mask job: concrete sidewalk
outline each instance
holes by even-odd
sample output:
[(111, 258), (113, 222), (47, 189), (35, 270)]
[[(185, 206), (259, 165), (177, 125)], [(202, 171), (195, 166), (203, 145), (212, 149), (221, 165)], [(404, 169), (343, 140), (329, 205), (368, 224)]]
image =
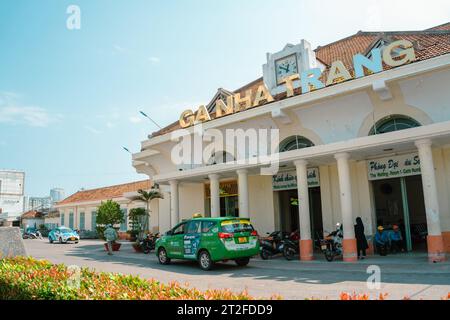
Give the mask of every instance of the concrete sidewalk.
[[(382, 293), (388, 293), (390, 299), (401, 299), (406, 296), (415, 299), (440, 299), (447, 296), (450, 291), (450, 262), (432, 264), (428, 263), (425, 254), (409, 254), (383, 257), (375, 256), (353, 263), (347, 263), (340, 261), (327, 262), (319, 254), (316, 261), (302, 262), (298, 260), (288, 261), (281, 257), (268, 260), (253, 259), (247, 267), (239, 268), (232, 262), (217, 264), (214, 270), (207, 272), (200, 270), (196, 262), (175, 260), (169, 265), (160, 265), (154, 252), (147, 255), (134, 252), (130, 242), (123, 242), (121, 249), (112, 256), (107, 255), (102, 242), (97, 240), (84, 240), (75, 245), (53, 244), (37, 240), (26, 240), (25, 244), (30, 255), (37, 258), (44, 258), (55, 263), (73, 264), (101, 271), (138, 275), (147, 278), (153, 278), (162, 282), (178, 281), (183, 284), (187, 282), (192, 286), (200, 289), (219, 288), (228, 288), (234, 291), (240, 291), (247, 289), (249, 293), (257, 297), (268, 297), (276, 293), (288, 299), (322, 298), (337, 299), (341, 292), (369, 293), (372, 298)], [(373, 264), (381, 269), (381, 289), (370, 289), (367, 285), (367, 280), (370, 275), (366, 269)]]

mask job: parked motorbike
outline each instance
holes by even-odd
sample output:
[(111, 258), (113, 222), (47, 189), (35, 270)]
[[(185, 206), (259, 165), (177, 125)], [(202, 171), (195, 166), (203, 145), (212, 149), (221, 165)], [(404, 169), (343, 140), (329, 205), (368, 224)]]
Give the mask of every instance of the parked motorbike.
[(159, 236), (159, 233), (153, 234), (149, 233), (145, 238), (140, 241), (140, 245), (144, 254), (148, 254), (153, 250), (155, 249), (155, 245), (156, 241)]
[(338, 224), (337, 226), (337, 230), (334, 231), (329, 234), (323, 239), (321, 241), (321, 249), (325, 256), (326, 260), (330, 262), (333, 261), (336, 256), (342, 256), (343, 251), (342, 248), (342, 240), (343, 238), (342, 225)]
[(36, 230), (37, 231), (27, 231), (23, 233), (22, 238), (25, 239), (39, 239), (43, 240), (42, 233), (41, 235), (40, 231)]
[(277, 254), (283, 253), (284, 244), (282, 240), (289, 236), (284, 232), (280, 231), (276, 231), (269, 234), (268, 237), (260, 238), (260, 255), (263, 260), (267, 260)]
[(293, 260), (295, 255), (299, 254), (299, 247), (300, 235), (298, 230), (296, 230), (291, 233), (288, 237), (282, 240), (283, 254), (284, 257), (288, 260)]

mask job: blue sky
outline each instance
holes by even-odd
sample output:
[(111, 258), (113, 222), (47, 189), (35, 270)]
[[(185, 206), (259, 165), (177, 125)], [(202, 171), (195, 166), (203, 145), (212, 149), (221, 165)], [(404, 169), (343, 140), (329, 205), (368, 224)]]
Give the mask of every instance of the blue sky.
[[(82, 188), (90, 188), (147, 178), (134, 172), (130, 155), (123, 150), (122, 145), (135, 152), (140, 149), (140, 141), (158, 128), (137, 113), (142, 109), (162, 126), (177, 120), (181, 111), (209, 101), (219, 87), (233, 90), (261, 76), (266, 52), (277, 52), (287, 43), (297, 43), (304, 37), (314, 46), (323, 45), (363, 30), (410, 30), (423, 29), (450, 21), (448, 0), (432, 1), (377, 1), (298, 1), (224, 0), (220, 1), (80, 0), (1, 0), (0, 5), (0, 168), (23, 170), (26, 174), (26, 194), (34, 196), (47, 195), (51, 187), (63, 187), (68, 195)], [(67, 7), (73, 3), (81, 8), (81, 30), (66, 29)]]

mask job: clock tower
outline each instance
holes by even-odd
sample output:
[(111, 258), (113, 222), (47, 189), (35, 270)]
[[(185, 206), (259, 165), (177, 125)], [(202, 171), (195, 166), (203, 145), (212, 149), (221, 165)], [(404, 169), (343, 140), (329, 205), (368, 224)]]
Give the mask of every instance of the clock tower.
[[(286, 87), (283, 83), (283, 79), (294, 74), (301, 74), (303, 71), (317, 67), (324, 68), (316, 59), (315, 53), (311, 48), (310, 43), (305, 40), (301, 40), (299, 44), (295, 45), (291, 44), (287, 44), (281, 51), (274, 53), (267, 53), (267, 63), (263, 65), (263, 77), (265, 85), (270, 91), (273, 96), (286, 91)], [(293, 84), (294, 88), (300, 87), (300, 81), (294, 81)]]

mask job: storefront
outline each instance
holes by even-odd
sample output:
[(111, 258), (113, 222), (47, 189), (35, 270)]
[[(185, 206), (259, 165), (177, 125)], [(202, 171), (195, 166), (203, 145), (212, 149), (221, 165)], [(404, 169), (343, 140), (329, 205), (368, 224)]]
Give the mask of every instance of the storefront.
[[(296, 170), (292, 171), (281, 172), (273, 176), (273, 185), (274, 197), (278, 197), (279, 209), (279, 222), (280, 230), (288, 232), (292, 232), (300, 228), (299, 222), (298, 207), (299, 205)], [(315, 239), (322, 236), (324, 231), (323, 229), (321, 203), (320, 189), (319, 168), (310, 168), (307, 173), (308, 177), (308, 200), (310, 209), (311, 233)]]
[[(159, 228), (162, 233), (198, 211), (208, 216), (228, 215), (249, 217), (260, 234), (277, 230), (300, 230), (300, 259), (313, 260), (313, 240), (324, 231), (333, 231), (337, 222), (344, 225), (344, 261), (356, 261), (355, 218), (361, 216), (367, 237), (372, 238), (380, 224), (388, 230), (395, 225), (400, 226), (407, 250), (428, 252), (429, 261), (443, 261), (450, 250), (450, 86), (450, 45), (444, 45), (443, 38), (450, 43), (450, 24), (445, 27), (414, 32), (360, 33), (313, 50), (305, 40), (296, 45), (287, 44), (279, 53), (267, 54), (262, 77), (234, 91), (219, 89), (207, 105), (183, 112), (177, 122), (153, 134), (141, 144), (141, 151), (133, 155), (133, 166), (159, 184), (166, 198), (158, 200)], [(215, 161), (215, 154), (229, 154), (224, 161)], [(267, 135), (271, 152), (267, 155), (264, 142)], [(224, 137), (224, 143), (210, 145), (218, 137)], [(240, 149), (239, 138), (243, 140), (244, 150)], [(431, 43), (442, 43), (438, 48)]]
[(376, 159), (368, 161), (369, 180), (371, 180), (376, 213), (376, 222), (378, 226), (382, 226), (389, 230), (395, 225), (400, 228), (404, 242), (404, 246), (407, 251), (416, 250), (426, 250), (427, 225), (422, 182), (419, 156), (416, 154), (407, 154), (405, 155)]

